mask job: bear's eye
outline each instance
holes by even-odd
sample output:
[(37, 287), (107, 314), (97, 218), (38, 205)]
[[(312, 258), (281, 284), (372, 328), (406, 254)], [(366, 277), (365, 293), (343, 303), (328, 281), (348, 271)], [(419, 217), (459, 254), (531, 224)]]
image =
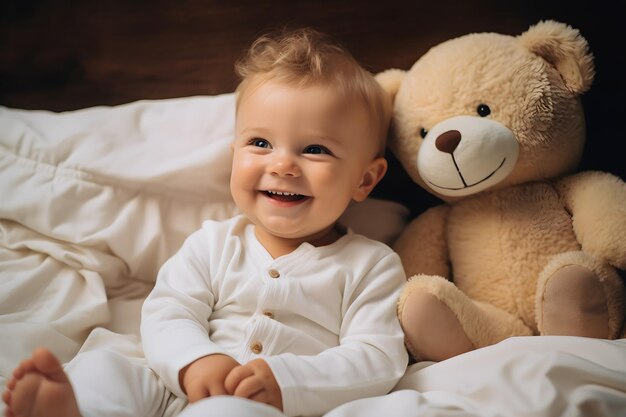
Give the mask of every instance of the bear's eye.
[(491, 112), (491, 111), (488, 105), (484, 104), (479, 104), (476, 110), (479, 115), (479, 116), (484, 117), (488, 116)]
[(428, 131), (424, 128), (422, 128), (424, 127), (420, 128), (419, 133), (422, 138), (425, 138), (426, 134), (427, 136)]

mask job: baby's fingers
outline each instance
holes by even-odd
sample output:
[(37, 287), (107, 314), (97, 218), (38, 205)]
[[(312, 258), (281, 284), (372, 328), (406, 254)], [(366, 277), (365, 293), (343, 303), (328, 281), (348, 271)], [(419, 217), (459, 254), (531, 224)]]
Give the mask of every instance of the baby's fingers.
[[(271, 405), (277, 408), (282, 411), (283, 409), (282, 401), (282, 397), (279, 392), (277, 393), (265, 386), (263, 386), (260, 390), (246, 398), (258, 402)], [(253, 378), (249, 378), (244, 381), (245, 382)], [(254, 390), (254, 387), (251, 388)]]
[(253, 375), (253, 370), (248, 367), (240, 365), (232, 369), (226, 377), (224, 383), (225, 388), (229, 394), (233, 395), (241, 382), (245, 379)]
[(257, 377), (248, 377), (241, 381), (236, 388), (233, 394), (235, 396), (253, 399), (252, 397), (264, 390), (265, 387), (261, 379)]
[(268, 394), (267, 390), (263, 389), (264, 390), (259, 391), (248, 398), (251, 400), (262, 403), (267, 404), (273, 405), (269, 395)]

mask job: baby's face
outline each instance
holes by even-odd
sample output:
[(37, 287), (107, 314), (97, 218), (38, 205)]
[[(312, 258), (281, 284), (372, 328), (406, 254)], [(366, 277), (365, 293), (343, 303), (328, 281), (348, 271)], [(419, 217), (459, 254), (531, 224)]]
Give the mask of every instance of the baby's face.
[(366, 112), (360, 104), (343, 100), (329, 87), (315, 85), (299, 89), (273, 80), (248, 87), (239, 104), (236, 122), (236, 138), (233, 145), (234, 155), (231, 180), (231, 192), (236, 203), (258, 228), (271, 235), (283, 238), (306, 240), (332, 228), (351, 200), (362, 201), (372, 189), (370, 174), (372, 164), (379, 163), (381, 159), (374, 160), (377, 143), (367, 118)]

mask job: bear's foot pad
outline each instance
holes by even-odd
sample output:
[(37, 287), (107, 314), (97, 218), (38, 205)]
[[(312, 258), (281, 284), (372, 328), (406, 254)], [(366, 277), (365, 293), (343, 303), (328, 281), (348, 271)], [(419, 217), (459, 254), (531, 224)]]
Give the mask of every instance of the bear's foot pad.
[(600, 338), (607, 338), (609, 333), (609, 315), (603, 286), (597, 275), (593, 271), (578, 265), (568, 265), (556, 271), (548, 281), (542, 302), (543, 314), (543, 335), (567, 335)]
[(401, 314), (401, 320), (405, 334), (407, 348), (414, 357), (419, 360), (441, 361), (475, 349), (475, 347), (466, 334), (454, 312), (443, 302), (434, 295), (420, 291), (415, 291), (408, 299)]

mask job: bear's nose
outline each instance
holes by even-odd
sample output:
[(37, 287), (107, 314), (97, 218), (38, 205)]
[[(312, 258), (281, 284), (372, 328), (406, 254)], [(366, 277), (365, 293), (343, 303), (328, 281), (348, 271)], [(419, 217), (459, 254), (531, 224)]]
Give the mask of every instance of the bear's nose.
[(461, 133), (456, 130), (449, 130), (439, 135), (435, 141), (435, 145), (437, 149), (443, 152), (447, 153), (452, 154), (459, 144), (461, 140)]

